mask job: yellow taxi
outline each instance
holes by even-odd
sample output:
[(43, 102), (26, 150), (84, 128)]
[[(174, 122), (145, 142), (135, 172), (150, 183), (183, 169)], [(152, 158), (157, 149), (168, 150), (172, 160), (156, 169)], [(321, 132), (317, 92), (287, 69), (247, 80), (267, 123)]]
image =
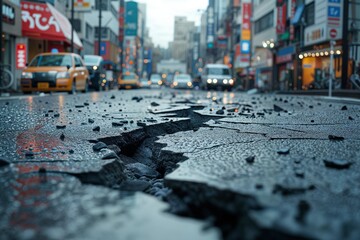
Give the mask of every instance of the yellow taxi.
[(130, 73), (128, 72), (118, 78), (118, 85), (119, 89), (125, 88), (126, 89), (135, 88), (139, 88), (140, 86), (140, 82), (139, 77), (134, 73)]
[(23, 71), (21, 77), (21, 90), (25, 93), (29, 93), (33, 91), (40, 91), (44, 92), (57, 91), (66, 91), (72, 94), (79, 90), (87, 93), (89, 75), (88, 71), (80, 55), (72, 53), (43, 53), (35, 56)]

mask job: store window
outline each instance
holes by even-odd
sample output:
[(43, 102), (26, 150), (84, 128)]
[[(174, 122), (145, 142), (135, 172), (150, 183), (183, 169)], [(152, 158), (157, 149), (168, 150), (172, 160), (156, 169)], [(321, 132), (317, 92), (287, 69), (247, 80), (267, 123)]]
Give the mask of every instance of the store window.
[(304, 15), (305, 22), (307, 26), (310, 26), (314, 24), (315, 22), (315, 6), (314, 2), (311, 3), (305, 6)]
[(270, 28), (274, 26), (274, 11), (272, 11), (267, 14), (259, 19), (255, 21), (255, 34), (259, 33)]

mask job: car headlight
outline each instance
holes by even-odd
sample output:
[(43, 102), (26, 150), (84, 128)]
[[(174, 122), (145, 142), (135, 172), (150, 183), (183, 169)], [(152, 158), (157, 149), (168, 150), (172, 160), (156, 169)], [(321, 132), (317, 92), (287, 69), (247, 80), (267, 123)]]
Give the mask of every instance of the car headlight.
[(210, 84), (212, 83), (212, 80), (211, 79), (207, 79), (207, 83)]
[(56, 76), (56, 78), (70, 78), (70, 76), (68, 72), (58, 72)]
[(233, 85), (234, 84), (234, 80), (232, 79), (230, 79), (229, 82), (230, 85)]
[(99, 68), (97, 66), (93, 66), (93, 70), (97, 71), (96, 70)]
[(158, 82), (158, 85), (162, 85), (162, 81), (160, 79)]
[(22, 76), (22, 78), (31, 79), (33, 78), (33, 73), (29, 72), (22, 72), (21, 78)]
[(178, 85), (178, 82), (174, 82), (173, 85), (176, 86)]
[(223, 82), (223, 84), (228, 84), (228, 80), (226, 79), (224, 79)]
[(217, 79), (213, 79), (212, 83), (213, 82), (215, 84), (219, 81)]
[(187, 82), (187, 86), (190, 87), (192, 86), (192, 83), (191, 82)]

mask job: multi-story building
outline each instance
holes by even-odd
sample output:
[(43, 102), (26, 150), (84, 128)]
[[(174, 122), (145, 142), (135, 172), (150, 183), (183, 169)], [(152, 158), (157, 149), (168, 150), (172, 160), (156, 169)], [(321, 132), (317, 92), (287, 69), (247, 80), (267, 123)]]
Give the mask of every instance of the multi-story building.
[(174, 27), (174, 39), (172, 43), (172, 58), (183, 62), (186, 62), (188, 58), (188, 51), (190, 47), (189, 43), (190, 43), (191, 38), (195, 28), (195, 23), (191, 21), (188, 21), (186, 17), (181, 17), (177, 16), (176, 18), (175, 16)]

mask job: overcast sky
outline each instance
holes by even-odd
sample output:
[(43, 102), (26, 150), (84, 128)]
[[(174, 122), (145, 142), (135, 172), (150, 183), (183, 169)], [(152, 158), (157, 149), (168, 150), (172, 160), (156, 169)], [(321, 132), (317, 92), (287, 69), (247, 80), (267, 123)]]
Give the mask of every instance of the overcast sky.
[[(146, 3), (147, 7), (147, 26), (150, 30), (150, 36), (152, 39), (155, 46), (159, 45), (166, 48), (168, 47), (168, 42), (173, 41), (174, 21), (174, 16), (186, 16), (188, 20), (193, 21), (199, 25), (200, 22), (201, 12), (206, 9), (208, 4), (208, 0), (139, 0), (136, 2), (142, 3)], [(200, 8), (202, 11), (198, 11)]]

